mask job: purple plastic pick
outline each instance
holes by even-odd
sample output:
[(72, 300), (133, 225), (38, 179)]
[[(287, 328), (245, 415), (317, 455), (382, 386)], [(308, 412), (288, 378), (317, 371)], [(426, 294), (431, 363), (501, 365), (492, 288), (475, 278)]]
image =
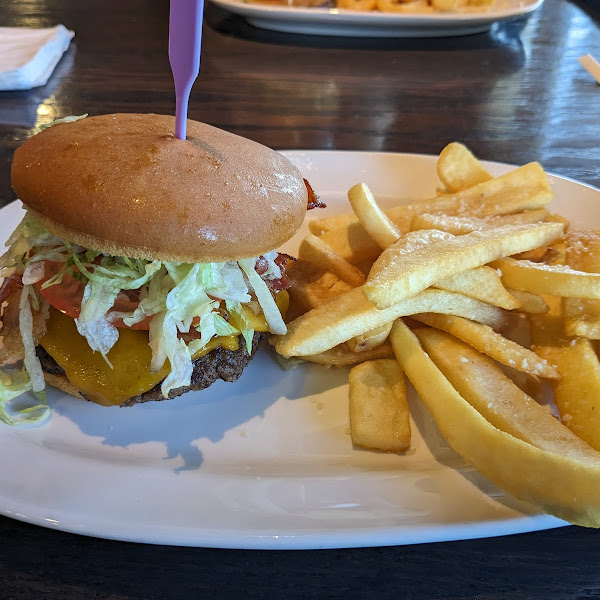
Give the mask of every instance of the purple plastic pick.
[(192, 86), (199, 72), (201, 47), (201, 40), (204, 0), (171, 0), (170, 5), (169, 38), (169, 57), (174, 79), (176, 98), (176, 123), (175, 134), (177, 138), (186, 140), (188, 102)]

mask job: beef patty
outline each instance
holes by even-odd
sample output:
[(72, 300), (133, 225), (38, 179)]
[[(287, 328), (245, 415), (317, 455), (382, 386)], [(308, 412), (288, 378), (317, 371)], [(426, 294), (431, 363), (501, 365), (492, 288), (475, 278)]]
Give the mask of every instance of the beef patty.
[[(168, 399), (174, 398), (189, 391), (196, 391), (208, 388), (219, 378), (227, 382), (234, 382), (240, 377), (244, 369), (250, 362), (254, 356), (260, 341), (269, 334), (256, 332), (255, 331), (252, 344), (252, 353), (248, 354), (244, 340), (240, 335), (239, 346), (237, 350), (231, 350), (219, 347), (193, 361), (193, 371), (190, 386), (173, 389), (169, 394)], [(129, 406), (139, 403), (164, 400), (160, 383), (151, 389), (126, 400), (120, 406)], [(37, 346), (37, 353), (44, 371), (55, 375), (64, 375), (65, 371), (45, 350), (42, 346)]]

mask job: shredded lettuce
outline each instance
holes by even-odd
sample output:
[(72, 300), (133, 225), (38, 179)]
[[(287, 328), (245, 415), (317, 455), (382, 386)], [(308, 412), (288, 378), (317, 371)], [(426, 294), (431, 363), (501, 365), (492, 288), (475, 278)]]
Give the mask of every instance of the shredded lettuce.
[(241, 303), (233, 301), (226, 301), (226, 307), (230, 314), (234, 315), (238, 324), (241, 328), (240, 332), (246, 343), (246, 348), (249, 355), (252, 350), (252, 345), (254, 333), (254, 329), (245, 312), (241, 304)]
[[(32, 391), (32, 384), (27, 370), (24, 368), (19, 370), (15, 369), (10, 372), (0, 372), (0, 419), (10, 426), (38, 423), (46, 420), (51, 415), (43, 392), (36, 394), (39, 402), (33, 404), (23, 399), (24, 394)], [(13, 402), (18, 398), (19, 402)]]
[(273, 251), (263, 255), (263, 257), (267, 262), (268, 267), (263, 276), (266, 279), (272, 280), (281, 278), (281, 268), (276, 264), (275, 260), (279, 254), (275, 251)]
[[(117, 257), (82, 248), (52, 234), (27, 213), (7, 244), (9, 249), (0, 260), (0, 274), (20, 273), (24, 284), (20, 305), (20, 324), (25, 350), (25, 370), (29, 373), (31, 390), (39, 392), (44, 386), (42, 370), (34, 350), (32, 307), (37, 310), (37, 298), (33, 285), (44, 279), (44, 259), (64, 263), (57, 273), (43, 283), (42, 288), (59, 285), (66, 274), (85, 283), (80, 314), (75, 320), (78, 332), (85, 337), (92, 350), (100, 352), (109, 365), (108, 354), (118, 339), (119, 331), (114, 322), (120, 318), (129, 327), (150, 317), (149, 344), (152, 351), (151, 370), (156, 373), (169, 360), (170, 372), (162, 384), (162, 393), (166, 397), (172, 389), (190, 385), (193, 370), (192, 356), (217, 336), (243, 335), (247, 350), (251, 353), (254, 330), (243, 305), (257, 301), (273, 333), (285, 334), (286, 327), (266, 281), (281, 278), (281, 268), (276, 264), (277, 252), (264, 254), (267, 270), (260, 276), (256, 271), (257, 258), (225, 262), (186, 264)], [(133, 312), (111, 312), (119, 293), (140, 289), (140, 301)], [(192, 328), (200, 334), (186, 343), (180, 334), (189, 334)], [(228, 322), (224, 309), (231, 315), (233, 323)]]
[(49, 248), (53, 248), (62, 244), (60, 239), (49, 232), (27, 212), (24, 217), (6, 243), (8, 249), (6, 253), (0, 257), (0, 269), (3, 275), (7, 275), (9, 270), (12, 271), (16, 270), (21, 271), (25, 268), (25, 264), (28, 260), (28, 254), (34, 247), (43, 252)]
[(177, 388), (190, 385), (193, 371), (193, 367), (190, 350), (183, 340), (177, 336), (178, 327), (175, 319), (168, 312), (163, 316), (162, 323), (162, 335), (159, 339), (159, 350), (161, 355), (168, 357), (171, 369), (167, 377), (163, 381), (161, 385), (161, 391), (164, 397), (168, 397), (170, 391)]
[(240, 266), (244, 271), (256, 295), (258, 301), (263, 311), (271, 332), (276, 334), (283, 335), (287, 332), (287, 329), (280, 312), (271, 293), (264, 280), (258, 274), (255, 269), (256, 259), (243, 259), (239, 261)]
[(34, 337), (33, 332), (33, 316), (31, 306), (31, 296), (37, 301), (34, 289), (29, 285), (24, 285), (21, 293), (19, 307), (19, 324), (24, 350), (24, 364), (31, 380), (32, 390), (35, 392), (41, 392), (45, 386), (45, 382), (42, 369), (41, 364), (36, 354)]
[(22, 276), (22, 280), (23, 284), (28, 285), (34, 284), (43, 279), (44, 275), (44, 263), (40, 261), (29, 261), (26, 266)]
[(85, 287), (82, 299), (80, 316), (75, 321), (78, 332), (86, 339), (92, 350), (100, 352), (104, 359), (110, 365), (107, 354), (117, 341), (119, 336), (117, 328), (108, 321), (107, 313), (112, 308), (119, 291), (118, 286), (97, 284), (93, 281), (89, 281)]
[(88, 113), (78, 116), (68, 116), (54, 120), (46, 124), (43, 124), (39, 126), (40, 131), (42, 131), (57, 124), (73, 122), (84, 118), (88, 116)]
[[(158, 335), (152, 335), (152, 351), (159, 356), (169, 360), (171, 371), (162, 384), (162, 392), (165, 397), (172, 389), (190, 385), (193, 368), (191, 356), (197, 351), (201, 350), (215, 336), (226, 329), (229, 336), (236, 329), (223, 326), (224, 319), (217, 312), (219, 301), (212, 299), (218, 291), (225, 292), (224, 281), (226, 275), (231, 276), (231, 266), (224, 276), (225, 263), (199, 264), (194, 265), (165, 263), (166, 270), (175, 284), (166, 296), (165, 303), (165, 312), (162, 323), (162, 329)], [(178, 336), (178, 332), (188, 333), (195, 319), (200, 323), (195, 327), (201, 334), (200, 339), (192, 340), (188, 346)], [(165, 361), (157, 361), (153, 363), (153, 370), (161, 368)], [(250, 299), (246, 289), (245, 294)]]
[(166, 298), (171, 286), (171, 278), (168, 276), (165, 268), (161, 266), (161, 269), (150, 281), (147, 286), (142, 286), (140, 296), (140, 301), (137, 308), (131, 313), (118, 312), (110, 313), (114, 319), (122, 318), (126, 326), (130, 327), (142, 321), (147, 317), (153, 316), (165, 310), (166, 306)]
[(161, 262), (136, 261), (135, 265), (128, 259), (121, 262), (115, 260), (112, 265), (103, 259), (99, 265), (85, 264), (74, 254), (72, 258), (82, 274), (89, 279), (84, 290), (79, 318), (75, 319), (78, 332), (85, 337), (92, 350), (100, 352), (105, 360), (110, 364), (107, 355), (119, 338), (118, 330), (109, 320), (108, 313), (113, 306), (118, 295), (123, 290), (137, 289), (146, 283), (161, 267)]

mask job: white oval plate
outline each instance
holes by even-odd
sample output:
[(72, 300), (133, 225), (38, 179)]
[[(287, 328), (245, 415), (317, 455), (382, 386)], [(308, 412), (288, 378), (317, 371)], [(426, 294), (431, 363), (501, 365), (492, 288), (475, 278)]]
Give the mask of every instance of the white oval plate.
[(494, 23), (512, 20), (528, 15), (540, 6), (544, 0), (497, 0), (488, 10), (452, 13), (384, 13), (376, 11), (366, 12), (323, 7), (310, 8), (282, 6), (244, 2), (243, 0), (212, 0), (213, 3), (235, 14), (241, 15), (251, 24), (260, 28), (290, 33), (359, 37), (388, 37), (401, 38), (424, 37), (448, 37), (474, 34), (488, 31)]
[[(323, 548), (405, 544), (493, 536), (558, 527), (564, 523), (508, 496), (482, 477), (448, 448), (419, 399), (412, 391), (413, 442), (407, 455), (391, 455), (354, 449), (349, 436), (347, 370), (307, 365), (283, 372), (267, 348), (263, 349), (236, 384), (217, 383), (204, 392), (190, 393), (174, 400), (125, 408), (97, 406), (50, 389), (48, 394), (53, 413), (50, 422), (40, 428), (18, 429), (0, 424), (0, 514), (40, 525), (87, 535), (138, 542), (233, 548)], [(360, 180), (367, 182), (384, 205), (436, 194), (435, 156), (325, 151), (296, 151), (283, 153), (296, 163), (329, 207), (308, 218), (347, 211), (346, 190)], [(556, 197), (554, 209), (587, 226), (600, 226), (600, 191), (560, 177), (552, 177)], [(0, 209), (0, 239), (6, 239), (22, 215), (19, 202)], [(307, 230), (306, 225), (285, 249), (292, 253)], [(508, 166), (489, 164), (494, 173), (506, 172)]]

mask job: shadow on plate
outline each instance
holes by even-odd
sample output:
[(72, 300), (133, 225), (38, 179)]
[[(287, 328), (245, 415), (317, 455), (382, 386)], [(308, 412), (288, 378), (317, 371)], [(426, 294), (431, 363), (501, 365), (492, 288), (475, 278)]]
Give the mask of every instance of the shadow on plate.
[[(53, 411), (74, 423), (82, 433), (91, 438), (99, 438), (103, 446), (126, 448), (155, 442), (166, 448), (163, 460), (176, 460), (179, 465), (173, 470), (177, 473), (201, 468), (204, 458), (197, 441), (204, 439), (217, 444), (230, 431), (256, 418), (264, 419), (267, 410), (280, 399), (295, 400), (322, 393), (338, 385), (348, 375), (339, 370), (331, 371), (323, 377), (323, 369), (316, 365), (303, 365), (296, 369), (288, 371), (281, 369), (267, 348), (261, 348), (258, 354), (236, 383), (218, 381), (205, 391), (187, 393), (175, 399), (163, 402), (151, 402), (126, 408), (114, 407), (103, 407), (64, 396), (55, 403), (51, 403)], [(319, 368), (321, 375), (316, 377)]]
[(454, 469), (458, 474), (488, 497), (490, 502), (495, 502), (515, 511), (527, 514), (541, 512), (537, 508), (530, 504), (516, 498), (489, 480), (451, 448), (441, 433), (428, 408), (418, 396), (410, 384), (408, 390), (411, 416), (427, 447), (437, 462), (447, 467)]

